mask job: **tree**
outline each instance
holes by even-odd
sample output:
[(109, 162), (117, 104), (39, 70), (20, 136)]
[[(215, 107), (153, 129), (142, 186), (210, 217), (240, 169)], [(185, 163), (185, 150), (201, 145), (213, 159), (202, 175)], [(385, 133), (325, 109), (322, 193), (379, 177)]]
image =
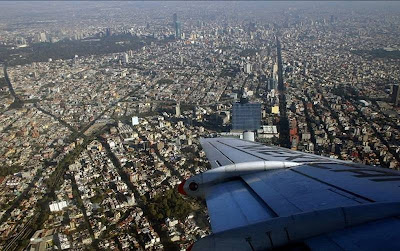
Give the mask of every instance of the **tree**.
[(157, 220), (161, 221), (168, 217), (176, 218), (182, 220), (184, 220), (191, 211), (192, 210), (189, 202), (183, 199), (183, 197), (177, 193), (176, 189), (170, 189), (164, 193), (156, 196), (150, 201), (147, 208), (150, 215)]

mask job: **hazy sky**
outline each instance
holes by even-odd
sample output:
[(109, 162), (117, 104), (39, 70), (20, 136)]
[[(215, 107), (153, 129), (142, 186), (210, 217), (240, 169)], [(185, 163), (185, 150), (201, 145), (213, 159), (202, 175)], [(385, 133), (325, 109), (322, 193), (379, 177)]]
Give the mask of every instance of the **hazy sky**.
[(93, 1), (85, 2), (81, 1), (51, 2), (52, 1), (35, 2), (31, 1), (21, 2), (0, 1), (0, 20), (3, 22), (12, 22), (13, 18), (24, 17), (29, 16), (38, 19), (44, 19), (54, 17), (58, 18), (59, 13), (73, 13), (76, 15), (89, 14), (98, 10), (107, 10), (107, 13), (118, 12), (129, 14), (132, 11), (148, 13), (157, 12), (161, 12), (168, 16), (175, 12), (182, 15), (190, 15), (195, 12), (197, 13), (202, 12), (206, 13), (222, 14), (229, 12), (252, 15), (263, 15), (267, 12), (281, 12), (297, 10), (303, 11), (306, 13), (313, 13), (317, 14), (326, 11), (337, 10), (337, 12), (344, 13), (352, 11), (362, 13), (375, 12), (396, 13), (400, 12), (400, 2), (394, 1), (378, 1), (374, 2), (348, 1), (329, 2), (323, 1), (310, 1), (306, 2), (296, 1), (292, 2), (286, 1), (281, 2), (267, 1), (263, 2), (241, 1), (215, 1), (211, 2), (181, 1), (153, 1), (143, 2), (135, 1), (131, 2), (125, 1), (111, 1), (101, 2)]

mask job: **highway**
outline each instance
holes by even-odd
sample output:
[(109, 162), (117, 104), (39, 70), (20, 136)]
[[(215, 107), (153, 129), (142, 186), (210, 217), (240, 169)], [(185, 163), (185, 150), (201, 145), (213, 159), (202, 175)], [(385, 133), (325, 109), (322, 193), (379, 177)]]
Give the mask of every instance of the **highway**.
[(280, 145), (283, 147), (290, 148), (291, 146), (289, 136), (289, 124), (286, 112), (286, 100), (285, 91), (286, 89), (283, 82), (283, 68), (282, 61), (281, 48), (281, 44), (278, 38), (276, 38), (277, 53), (278, 73), (278, 80), (279, 100), (280, 104), (279, 105), (280, 118), (279, 127), (279, 131)]

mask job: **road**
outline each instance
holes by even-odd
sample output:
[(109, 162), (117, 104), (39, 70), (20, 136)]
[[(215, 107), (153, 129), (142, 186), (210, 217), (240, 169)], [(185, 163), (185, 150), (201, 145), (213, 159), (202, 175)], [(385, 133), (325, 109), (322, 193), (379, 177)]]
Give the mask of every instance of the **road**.
[(284, 85), (283, 78), (283, 67), (282, 63), (281, 46), (279, 39), (277, 37), (276, 41), (277, 47), (277, 52), (278, 74), (278, 80), (279, 100), (280, 104), (279, 105), (280, 116), (279, 129), (279, 135), (280, 145), (283, 147), (290, 148), (291, 146), (289, 136), (289, 124), (286, 111), (286, 98), (285, 93), (286, 89)]
[(35, 103), (34, 105), (36, 109), (37, 109), (43, 113), (48, 115), (52, 117), (64, 126), (68, 128), (71, 132), (77, 132), (77, 130), (69, 124), (60, 118), (49, 112), (45, 110), (38, 105), (38, 103)]
[(10, 94), (14, 97), (15, 101), (20, 102), (22, 101), (16, 94), (13, 87), (8, 75), (7, 70), (7, 65), (5, 62), (3, 65), (4, 77), (9, 89)]

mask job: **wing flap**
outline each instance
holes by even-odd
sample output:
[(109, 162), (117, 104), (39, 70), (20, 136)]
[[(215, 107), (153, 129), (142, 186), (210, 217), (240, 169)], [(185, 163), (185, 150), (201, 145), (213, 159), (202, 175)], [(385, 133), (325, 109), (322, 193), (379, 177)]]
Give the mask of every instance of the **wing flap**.
[(400, 229), (400, 219), (392, 217), (368, 223), (322, 235), (305, 240), (305, 242), (311, 250), (382, 250), (400, 250), (400, 243), (398, 240), (398, 229)]
[(353, 194), (343, 191), (324, 183), (309, 178), (301, 175), (294, 171), (307, 165), (294, 168), (270, 172), (259, 173), (243, 176), (243, 179), (261, 199), (280, 216), (286, 216), (298, 213), (335, 207), (356, 205), (371, 202), (354, 196)]
[(212, 186), (206, 198), (208, 211), (211, 221), (211, 226), (214, 233), (259, 222), (277, 216), (267, 208), (263, 201), (254, 196), (253, 192), (245, 185), (243, 181), (237, 180)]
[(268, 181), (264, 180), (264, 178), (259, 176), (267, 176), (268, 174), (265, 175), (256, 174), (250, 175), (243, 176), (243, 179), (264, 202), (268, 204), (270, 208), (276, 212), (280, 216), (286, 216), (302, 212), (302, 210), (297, 207), (273, 187), (268, 184)]

